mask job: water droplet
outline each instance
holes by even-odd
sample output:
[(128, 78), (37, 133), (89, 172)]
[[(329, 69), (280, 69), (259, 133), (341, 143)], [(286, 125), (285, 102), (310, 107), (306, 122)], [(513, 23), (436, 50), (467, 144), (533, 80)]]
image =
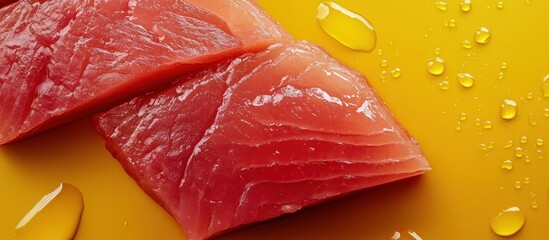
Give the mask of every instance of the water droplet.
[(460, 4), (460, 7), (463, 12), (469, 12), (471, 9), (471, 1), (469, 0), (462, 0)]
[(506, 62), (502, 62), (500, 67), (502, 70), (506, 70), (508, 68), (508, 64)]
[(481, 125), (481, 121), (478, 117), (476, 120), (475, 118), (475, 126), (480, 126)]
[(474, 85), (474, 81), (475, 77), (468, 73), (460, 73), (457, 75), (458, 81), (463, 87), (469, 88), (473, 86)]
[(401, 70), (400, 68), (396, 68), (392, 70), (391, 69), (391, 74), (393, 78), (399, 78), (401, 75)]
[(388, 66), (388, 61), (384, 59), (380, 61), (380, 66), (383, 67), (383, 68)]
[(515, 156), (518, 158), (520, 158), (524, 156), (524, 150), (520, 147), (516, 147), (515, 150)]
[(544, 111), (544, 116), (547, 118), (549, 118), (549, 108), (545, 108)]
[(472, 45), (470, 41), (468, 40), (464, 40), (462, 44), (462, 47), (466, 49), (471, 49), (472, 47)]
[(526, 98), (529, 100), (532, 100), (533, 98), (533, 93), (528, 93)]
[(527, 176), (526, 178), (525, 176), (524, 181), (523, 183), (527, 185), (528, 183), (529, 185), (531, 181), (530, 180)]
[(460, 121), (464, 121), (467, 120), (467, 113), (463, 112), (461, 113), (460, 114)]
[(523, 144), (526, 144), (528, 140), (527, 136), (523, 136), (520, 138), (520, 142)]
[(441, 49), (440, 48), (436, 48), (435, 47), (434, 52), (436, 55), (440, 55), (441, 53)]
[(544, 144), (544, 140), (542, 139), (536, 139), (536, 145), (539, 146), (543, 146)]
[(62, 183), (53, 191), (42, 198), (22, 219), (17, 225), (15, 229), (16, 236), (21, 239), (72, 239), (77, 231), (80, 221), (83, 209), (83, 198), (81, 192), (75, 187), (69, 184)]
[(502, 162), (501, 167), (503, 169), (508, 170), (512, 170), (513, 168), (513, 164), (511, 160), (506, 160)]
[(448, 26), (448, 27), (453, 28), (455, 28), (457, 24), (457, 23), (455, 19), (451, 19), (450, 21), (449, 19)]
[(539, 206), (537, 202), (538, 201), (534, 201), (531, 203), (531, 207), (534, 209), (537, 209)]
[(500, 112), (501, 118), (508, 120), (514, 119), (516, 115), (517, 111), (517, 104), (515, 101), (507, 99), (505, 99), (503, 103), (501, 105), (501, 110)]
[(542, 85), (542, 89), (543, 95), (545, 98), (549, 98), (549, 75), (547, 75), (544, 79)]
[(497, 4), (497, 8), (499, 9), (503, 9), (504, 7), (504, 2), (503, 1), (499, 1)]
[(523, 226), (525, 222), (525, 216), (518, 207), (513, 207), (500, 211), (498, 215), (492, 219), (490, 225), (494, 233), (500, 236), (509, 236), (513, 235), (519, 231)]
[(450, 88), (450, 84), (449, 82), (445, 80), (446, 81), (441, 81), (443, 82), (439, 83), (439, 88), (444, 91), (449, 90)]
[(538, 124), (538, 122), (534, 116), (533, 113), (529, 113), (529, 116), (528, 121), (529, 125), (533, 126), (537, 126)]
[(384, 55), (383, 54), (383, 50), (382, 49), (378, 49), (377, 51), (377, 55), (380, 56)]
[(486, 44), (490, 42), (491, 38), (491, 33), (489, 29), (485, 27), (480, 27), (475, 33), (475, 41), (480, 44)]
[(422, 240), (422, 238), (414, 231), (410, 229), (402, 228), (397, 228), (399, 229), (395, 230), (389, 239), (392, 240)]
[(492, 127), (492, 122), (490, 120), (486, 120), (483, 124), (483, 128), (486, 129), (491, 129)]
[(380, 73), (380, 80), (381, 78), (382, 82), (386, 82), (385, 81), (387, 78), (387, 72), (386, 70), (382, 70)]
[(499, 80), (502, 80), (503, 79), (505, 74), (503, 73), (505, 72), (499, 72), (497, 76), (498, 81)]
[(439, 57), (435, 57), (437, 58), (430, 59), (427, 63), (427, 68), (428, 72), (434, 75), (438, 76), (443, 74), (445, 70), (445, 63), (443, 59)]
[(442, 1), (439, 1), (435, 2), (435, 4), (436, 8), (444, 12), (447, 11), (447, 3)]
[(513, 146), (513, 142), (514, 141), (510, 140), (506, 142), (504, 146), (504, 148), (511, 148)]
[(321, 28), (329, 35), (342, 44), (353, 50), (371, 52), (376, 46), (377, 39), (375, 31), (371, 23), (366, 18), (335, 3), (331, 2), (327, 2), (323, 3), (320, 3), (317, 9), (317, 21)]
[(531, 160), (529, 156), (527, 154), (524, 158), (524, 162), (527, 163), (531, 163)]
[(517, 181), (514, 182), (514, 187), (517, 189), (521, 189), (522, 187), (522, 183), (521, 182), (517, 180)]

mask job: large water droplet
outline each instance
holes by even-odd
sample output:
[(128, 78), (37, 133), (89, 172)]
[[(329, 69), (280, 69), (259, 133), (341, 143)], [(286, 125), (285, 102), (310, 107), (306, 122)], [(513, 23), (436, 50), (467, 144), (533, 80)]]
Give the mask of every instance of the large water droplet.
[(475, 33), (475, 41), (480, 44), (486, 44), (490, 42), (492, 34), (491, 33), (489, 29), (485, 27), (480, 27)]
[(523, 226), (525, 222), (525, 216), (522, 212), (519, 207), (512, 207), (501, 211), (497, 216), (493, 218), (490, 225), (494, 233), (501, 236), (509, 236), (513, 235), (519, 231)]
[(333, 2), (327, 2), (323, 3), (320, 3), (317, 9), (317, 21), (321, 28), (329, 35), (344, 45), (351, 49), (359, 51), (371, 52), (375, 48), (377, 40), (376, 34), (372, 25), (367, 19), (357, 13), (351, 11)]
[(474, 84), (474, 79), (475, 79), (471, 74), (467, 73), (460, 73), (457, 75), (458, 81), (463, 87), (469, 88), (473, 86)]
[(443, 74), (445, 70), (445, 62), (443, 59), (439, 57), (434, 57), (436, 58), (430, 59), (427, 63), (427, 68), (428, 72), (434, 75), (438, 76)]
[(516, 102), (512, 100), (506, 99), (501, 105), (501, 109), (500, 114), (503, 119), (510, 120), (515, 118), (517, 111), (517, 104)]

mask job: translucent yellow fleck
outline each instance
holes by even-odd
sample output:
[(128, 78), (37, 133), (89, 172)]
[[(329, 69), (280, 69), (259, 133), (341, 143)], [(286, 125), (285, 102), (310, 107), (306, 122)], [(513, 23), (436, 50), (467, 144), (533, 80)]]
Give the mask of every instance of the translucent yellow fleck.
[(475, 31), (475, 41), (480, 44), (486, 44), (490, 42), (492, 36), (491, 32), (488, 28), (484, 27), (482, 27)]
[(513, 207), (500, 211), (498, 215), (491, 220), (490, 226), (494, 233), (500, 236), (511, 236), (518, 232), (523, 226), (525, 222), (525, 216), (523, 212), (517, 207)]
[(544, 140), (542, 139), (536, 139), (536, 145), (539, 146), (543, 146), (544, 144)]
[(342, 44), (353, 50), (370, 52), (375, 48), (377, 41), (376, 33), (371, 23), (365, 18), (357, 13), (351, 11), (333, 2), (326, 2), (324, 3), (320, 3), (317, 9), (317, 21), (321, 28), (329, 35)]
[(473, 86), (474, 85), (474, 81), (475, 77), (468, 73), (459, 73), (457, 76), (458, 82), (464, 87), (469, 88)]
[(516, 115), (517, 111), (517, 104), (515, 101), (507, 99), (506, 98), (502, 104), (501, 103), (500, 114), (501, 118), (508, 120), (514, 119)]
[(443, 74), (445, 70), (445, 62), (442, 58), (438, 57), (436, 57), (427, 61), (427, 68), (428, 72), (434, 75), (439, 76)]
[(520, 141), (520, 143), (525, 144), (526, 144), (528, 140), (527, 136), (521, 136)]

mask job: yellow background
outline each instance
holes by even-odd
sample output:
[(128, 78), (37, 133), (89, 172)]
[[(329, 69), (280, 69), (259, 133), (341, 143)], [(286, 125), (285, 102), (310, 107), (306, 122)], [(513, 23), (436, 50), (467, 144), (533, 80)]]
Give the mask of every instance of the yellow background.
[[(260, 4), (297, 39), (306, 39), (322, 45), (337, 58), (363, 72), (402, 123), (420, 143), (434, 170), (424, 176), (367, 190), (348, 197), (283, 218), (225, 235), (219, 239), (387, 239), (396, 227), (410, 227), (425, 239), (499, 239), (489, 228), (490, 219), (502, 209), (518, 205), (526, 215), (526, 225), (513, 239), (547, 239), (549, 214), (549, 118), (543, 117), (544, 109), (549, 107), (549, 99), (543, 98), (540, 87), (543, 79), (549, 72), (549, 20), (548, 16), (549, 0), (504, 0), (504, 9), (498, 9), (496, 0), (472, 0), (473, 10), (463, 14), (459, 9), (459, 1), (449, 0), (447, 12), (439, 11), (432, 0), (407, 1), (403, 0), (341, 0), (337, 3), (366, 17), (374, 25), (378, 38), (377, 50), (382, 48), (383, 54), (354, 52), (344, 47), (321, 31), (316, 22), (316, 8), (321, 1), (308, 0), (284, 1), (260, 0)], [(176, 222), (140, 190), (103, 147), (103, 141), (94, 130), (91, 120), (86, 119), (12, 145), (0, 147), (0, 239), (12, 239), (14, 227), (20, 219), (42, 196), (55, 188), (59, 182), (67, 182), (79, 187), (84, 196), (85, 208), (77, 239), (185, 239)], [(426, 72), (426, 61), (435, 56), (434, 48), (440, 48), (440, 57), (446, 60), (446, 73), (439, 78)], [(512, 121), (504, 121), (499, 116), (500, 103), (506, 98), (518, 101), (520, 115)], [(474, 43), (473, 32), (481, 26), (489, 28), (493, 35), (491, 42), (483, 47)], [(475, 86), (467, 90), (457, 83), (456, 73), (467, 72), (476, 76)], [(396, 79), (389, 76), (384, 84), (379, 76), (382, 70), (389, 71), (397, 66), (403, 71), (401, 77)], [(512, 149), (520, 145), (529, 153), (530, 163), (514, 156)], [(514, 169), (508, 172), (500, 168), (501, 162), (507, 159), (514, 160)], [(494, 123), (491, 130), (474, 125), (477, 118)], [(501, 62), (509, 63), (503, 79), (497, 79)], [(515, 190), (513, 182), (529, 177), (531, 182)], [(462, 124), (462, 131), (455, 130), (462, 111), (469, 117)], [(449, 91), (442, 91), (438, 84), (446, 79), (450, 84)], [(454, 18), (458, 25), (454, 28), (444, 27), (444, 22)], [(460, 45), (465, 40), (473, 41), (473, 49), (467, 50)], [(546, 140), (545, 147), (536, 147), (534, 141), (539, 138)], [(481, 144), (493, 142), (494, 149), (482, 150)], [(381, 59), (388, 59), (389, 66), (383, 69), (380, 64)], [(520, 136), (528, 136), (526, 145), (519, 142)], [(504, 145), (510, 139), (514, 146), (505, 150)], [(532, 201), (537, 201), (539, 208), (531, 208)]]

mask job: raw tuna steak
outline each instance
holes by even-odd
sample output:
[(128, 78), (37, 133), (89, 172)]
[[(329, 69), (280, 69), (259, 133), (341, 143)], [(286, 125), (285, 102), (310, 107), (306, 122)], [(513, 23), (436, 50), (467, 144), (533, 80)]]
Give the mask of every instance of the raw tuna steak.
[(229, 63), (224, 63), (187, 77), (165, 90), (137, 98), (96, 117), (98, 128), (107, 141), (106, 146), (141, 187), (172, 214), (192, 240), (204, 239), (238, 227), (273, 218), (351, 192), (423, 173), (430, 169), (418, 145), (399, 124), (362, 75), (336, 61), (319, 48), (311, 44), (302, 42), (293, 44), (278, 44), (261, 53), (244, 55)]
[(16, 140), (101, 109), (105, 109), (140, 92), (162, 84), (204, 64), (234, 57), (249, 51), (259, 51), (276, 42), (290, 41), (288, 34), (251, 0), (229, 0), (217, 5), (205, 0), (182, 1), (176, 0), (157, 1), (149, 0), (68, 0), (40, 1), (22, 0), (0, 9), (0, 144)]

